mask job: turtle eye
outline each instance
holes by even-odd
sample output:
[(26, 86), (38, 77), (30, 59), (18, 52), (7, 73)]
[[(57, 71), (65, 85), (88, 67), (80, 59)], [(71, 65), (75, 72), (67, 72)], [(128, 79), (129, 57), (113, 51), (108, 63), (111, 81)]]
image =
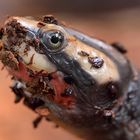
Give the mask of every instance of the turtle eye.
[(61, 45), (63, 41), (63, 37), (61, 33), (59, 32), (54, 32), (49, 34), (49, 39), (48, 40), (51, 46), (55, 49), (55, 48), (59, 48)]
[(47, 47), (48, 51), (53, 51), (51, 52), (59, 50), (63, 47), (64, 40), (64, 36), (62, 32), (58, 31), (48, 31), (50, 32), (45, 32), (43, 35), (43, 39), (42, 40), (44, 45), (45, 43), (45, 47)]

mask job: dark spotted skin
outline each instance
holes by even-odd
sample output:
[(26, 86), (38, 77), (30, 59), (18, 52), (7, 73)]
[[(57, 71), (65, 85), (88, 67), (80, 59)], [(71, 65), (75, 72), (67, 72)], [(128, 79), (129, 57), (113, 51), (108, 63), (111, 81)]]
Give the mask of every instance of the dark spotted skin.
[(42, 20), (44, 22), (50, 24), (56, 24), (57, 26), (58, 22), (57, 20), (54, 16), (50, 15), (47, 15), (43, 17)]
[(4, 31), (4, 29), (2, 27), (0, 30), (0, 40), (2, 38)]
[(113, 47), (123, 54), (127, 53), (127, 51), (123, 45), (117, 42), (115, 42), (111, 44), (112, 46)]
[(80, 51), (82, 52), (78, 52), (79, 55), (84, 56), (89, 56), (89, 54), (84, 51)]

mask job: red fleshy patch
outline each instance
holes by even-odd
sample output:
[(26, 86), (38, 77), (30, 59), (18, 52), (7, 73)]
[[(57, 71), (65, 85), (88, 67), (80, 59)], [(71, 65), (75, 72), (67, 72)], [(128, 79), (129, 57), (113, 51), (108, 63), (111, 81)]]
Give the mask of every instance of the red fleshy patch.
[(53, 73), (55, 74), (52, 74), (53, 79), (49, 82), (52, 84), (55, 91), (54, 102), (55, 100), (55, 102), (67, 107), (71, 107), (74, 102), (74, 96), (70, 95), (72, 96), (63, 97), (62, 94), (63, 92), (64, 94), (65, 89), (71, 86), (67, 84), (63, 79), (63, 78), (58, 76), (57, 73)]

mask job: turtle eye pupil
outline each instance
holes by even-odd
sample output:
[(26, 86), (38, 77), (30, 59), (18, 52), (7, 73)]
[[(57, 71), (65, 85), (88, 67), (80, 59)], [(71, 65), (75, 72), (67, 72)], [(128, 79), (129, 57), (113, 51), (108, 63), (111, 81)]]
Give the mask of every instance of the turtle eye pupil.
[(53, 49), (54, 48), (55, 49), (56, 48), (60, 48), (62, 45), (64, 39), (64, 35), (63, 37), (62, 33), (58, 32), (53, 32), (48, 34), (49, 38), (48, 40), (49, 42), (50, 47)]
[(55, 36), (54, 34), (51, 38), (51, 42), (54, 44), (57, 44), (60, 40), (60, 39), (56, 33)]

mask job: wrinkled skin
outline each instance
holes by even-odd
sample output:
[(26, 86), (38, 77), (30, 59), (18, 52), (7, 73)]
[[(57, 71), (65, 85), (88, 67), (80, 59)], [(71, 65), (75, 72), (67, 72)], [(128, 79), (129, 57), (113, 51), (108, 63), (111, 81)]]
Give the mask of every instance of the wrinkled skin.
[(139, 98), (139, 74), (137, 71), (123, 54), (127, 51), (118, 44), (109, 45), (99, 40), (87, 36), (79, 32), (69, 28), (61, 24), (53, 16), (44, 16), (43, 18), (37, 19), (29, 17), (11, 17), (7, 19), (0, 31), (0, 37), (1, 41), (0, 46), (0, 59), (11, 75), (14, 82), (14, 84), (11, 88), (16, 96), (15, 103), (19, 102), (23, 97), (24, 101), (24, 104), (40, 115), (39, 117), (34, 123), (35, 128), (43, 116), (48, 120), (52, 120), (66, 129), (86, 139), (111, 140), (123, 139), (124, 140), (139, 139)]

